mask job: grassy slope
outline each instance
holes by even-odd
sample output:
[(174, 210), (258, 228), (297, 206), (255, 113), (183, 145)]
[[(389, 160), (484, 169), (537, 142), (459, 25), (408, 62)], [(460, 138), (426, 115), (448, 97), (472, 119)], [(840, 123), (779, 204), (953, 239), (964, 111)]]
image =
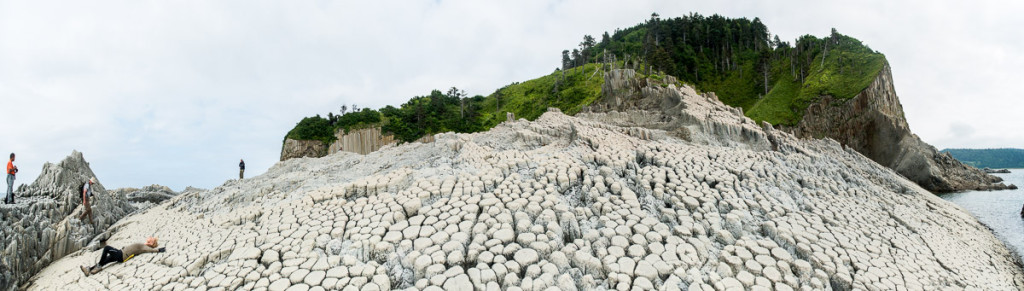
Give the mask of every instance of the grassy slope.
[[(759, 122), (764, 121), (774, 124), (794, 125), (801, 120), (805, 109), (812, 103), (816, 102), (821, 96), (828, 95), (841, 99), (849, 99), (854, 97), (869, 86), (873, 81), (883, 66), (885, 59), (883, 55), (876, 53), (837, 51), (830, 52), (826, 59), (824, 68), (816, 61), (811, 67), (812, 72), (807, 76), (802, 84), (788, 72), (774, 72), (772, 79), (776, 80), (767, 95), (757, 100), (748, 107), (737, 104), (744, 108), (747, 116)], [(839, 62), (845, 62), (843, 70), (839, 70)]]
[(528, 120), (534, 120), (545, 112), (550, 107), (555, 107), (570, 115), (576, 114), (585, 106), (589, 105), (599, 98), (601, 93), (601, 87), (604, 81), (603, 75), (599, 64), (588, 64), (584, 66), (565, 71), (565, 80), (559, 83), (557, 93), (553, 93), (557, 81), (562, 78), (562, 71), (557, 71), (542, 77), (518, 83), (514, 83), (504, 87), (487, 97), (482, 104), (484, 119), (488, 128), (506, 120), (505, 112), (513, 112), (516, 118), (524, 118)]
[[(822, 65), (820, 52), (813, 54), (810, 70), (801, 84), (799, 77), (791, 69), (788, 58), (782, 57), (773, 61), (770, 66), (768, 94), (764, 94), (763, 87), (744, 91), (751, 84), (764, 82), (755, 78), (763, 78), (763, 74), (749, 73), (743, 76), (737, 71), (730, 72), (720, 82), (707, 82), (698, 86), (705, 90), (716, 92), (725, 104), (743, 108), (746, 115), (758, 122), (766, 121), (772, 124), (794, 125), (801, 120), (805, 109), (824, 95), (829, 95), (843, 100), (853, 98), (872, 83), (885, 63), (885, 56), (873, 51), (861, 44), (858, 40), (841, 35), (842, 45), (835, 48), (830, 48)], [(747, 63), (742, 71), (755, 72), (752, 63)]]

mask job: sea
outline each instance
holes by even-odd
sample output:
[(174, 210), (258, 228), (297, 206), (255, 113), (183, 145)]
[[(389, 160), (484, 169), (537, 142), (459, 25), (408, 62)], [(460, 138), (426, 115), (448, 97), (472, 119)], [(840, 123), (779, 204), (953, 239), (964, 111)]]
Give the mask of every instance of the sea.
[(993, 230), (997, 237), (1024, 259), (1024, 220), (1020, 215), (1024, 202), (1024, 169), (1010, 169), (1011, 173), (1005, 174), (992, 174), (1005, 179), (1004, 183), (1017, 185), (1021, 189), (1013, 190), (987, 191), (975, 191), (945, 194), (939, 195), (943, 199), (955, 203), (968, 211), (981, 222)]

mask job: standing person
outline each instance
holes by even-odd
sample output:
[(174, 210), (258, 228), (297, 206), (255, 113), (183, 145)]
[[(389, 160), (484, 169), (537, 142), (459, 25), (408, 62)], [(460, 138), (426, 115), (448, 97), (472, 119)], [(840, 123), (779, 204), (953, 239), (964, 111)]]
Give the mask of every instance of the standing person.
[(7, 165), (7, 182), (8, 186), (7, 190), (7, 194), (4, 201), (8, 204), (12, 204), (15, 203), (14, 198), (13, 190), (13, 186), (15, 178), (15, 174), (18, 172), (18, 168), (12, 164), (15, 160), (15, 153), (11, 153), (9, 161)]
[(95, 176), (85, 183), (82, 189), (82, 196), (84, 211), (79, 215), (79, 220), (84, 220), (85, 216), (89, 216), (90, 224), (94, 224), (93, 219), (91, 208), (89, 201), (90, 197), (92, 197), (93, 193), (90, 187), (97, 182), (95, 182)]
[(165, 252), (166, 248), (158, 248), (157, 238), (153, 237), (147, 239), (146, 244), (140, 243), (131, 244), (119, 250), (110, 246), (104, 246), (100, 256), (100, 261), (95, 265), (91, 267), (81, 266), (82, 272), (87, 276), (98, 273), (103, 267), (105, 265), (109, 263), (117, 263), (124, 262), (138, 254), (146, 253)]
[(239, 168), (240, 166), (239, 180), (243, 179), (244, 175), (245, 165), (244, 160), (240, 159)]

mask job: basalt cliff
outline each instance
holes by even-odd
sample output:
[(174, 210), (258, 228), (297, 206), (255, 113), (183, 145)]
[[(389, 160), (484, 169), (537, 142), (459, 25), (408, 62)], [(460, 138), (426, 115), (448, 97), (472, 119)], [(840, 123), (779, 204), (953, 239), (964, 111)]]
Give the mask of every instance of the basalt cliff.
[(250, 290), (632, 290), (900, 290), (972, 289), (1013, 290), (1024, 288), (1024, 272), (1019, 259), (974, 217), (860, 153), (831, 139), (803, 139), (766, 125), (759, 125), (709, 94), (635, 77), (632, 71), (613, 71), (604, 107), (570, 117), (553, 109), (534, 121), (507, 121), (485, 132), (470, 134), (439, 133), (433, 143), (405, 143), (362, 155), (343, 151), (318, 158), (291, 158), (250, 179), (229, 181), (213, 189), (182, 194), (147, 210), (125, 218), (108, 229), (110, 246), (123, 246), (150, 236), (160, 237), (167, 253), (145, 254), (86, 277), (77, 266), (95, 264), (100, 252), (94, 248), (81, 249), (55, 262), (29, 280), (28, 290), (72, 289), (159, 290), (208, 289)]
[[(970, 190), (997, 190), (1017, 187), (1000, 183), (1002, 179), (965, 164), (927, 144), (911, 132), (894, 88), (889, 64), (883, 63), (882, 68), (869, 86), (850, 100), (823, 95), (806, 107), (801, 120), (794, 126), (775, 126), (802, 138), (831, 138), (904, 176), (930, 191), (937, 193)], [(582, 114), (598, 112), (641, 110), (653, 115), (645, 117), (631, 117), (630, 122), (614, 121), (620, 124), (660, 129), (678, 134), (683, 138), (692, 138), (686, 135), (692, 131), (685, 126), (700, 118), (684, 116), (661, 96), (648, 96), (657, 91), (654, 85), (663, 86), (680, 83), (672, 76), (663, 76), (658, 79), (644, 78), (628, 68), (600, 72), (604, 79), (599, 98), (584, 109)], [(365, 154), (395, 143), (394, 137), (381, 131), (380, 126), (346, 132), (339, 130), (335, 133), (336, 140), (329, 146), (317, 140), (304, 141), (288, 140), (282, 148), (281, 160), (304, 156), (319, 157), (339, 151), (345, 151)], [(712, 136), (691, 136), (700, 140), (721, 139), (726, 145), (736, 140)], [(428, 141), (432, 136), (428, 135), (420, 140)], [(714, 91), (706, 93), (716, 99)], [(741, 109), (732, 109), (742, 114)]]
[(820, 101), (808, 106), (802, 120), (795, 127), (785, 128), (799, 137), (812, 138), (828, 137), (834, 139), (866, 156), (876, 162), (890, 168), (932, 192), (948, 192), (968, 190), (998, 190), (1016, 186), (1000, 183), (1002, 179), (960, 162), (948, 154), (940, 152), (932, 146), (924, 142), (910, 130), (901, 104), (895, 92), (890, 67), (886, 63), (871, 85), (851, 100), (842, 101), (828, 96), (823, 96)]

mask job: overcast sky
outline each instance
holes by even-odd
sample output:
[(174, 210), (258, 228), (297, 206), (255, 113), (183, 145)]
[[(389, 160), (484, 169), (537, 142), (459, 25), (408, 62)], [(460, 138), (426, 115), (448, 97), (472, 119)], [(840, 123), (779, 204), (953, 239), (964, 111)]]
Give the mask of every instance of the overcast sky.
[(261, 173), (278, 161), (283, 136), (304, 116), (337, 112), (343, 103), (375, 108), (401, 104), (410, 97), (457, 85), (471, 95), (486, 95), (511, 82), (532, 79), (551, 72), (560, 63), (560, 50), (575, 47), (585, 34), (595, 35), (638, 24), (657, 11), (664, 19), (694, 12), (761, 19), (780, 38), (791, 41), (802, 34), (827, 35), (833, 27), (885, 54), (893, 69), (895, 86), (912, 130), (935, 147), (1024, 147), (1020, 82), (1024, 79), (1024, 40), (1017, 31), (1024, 25), (1020, 4), (1003, 1), (858, 1), (852, 6), (822, 3), (831, 1), (596, 1), (592, 0), (530, 1), (22, 1), (0, 1), (0, 153), (17, 152), (20, 169), (17, 184), (33, 182), (44, 162), (58, 162), (74, 150), (81, 151), (106, 188), (163, 184), (180, 191), (188, 185), (211, 189), (236, 175), (238, 159), (246, 159), (249, 176)]

